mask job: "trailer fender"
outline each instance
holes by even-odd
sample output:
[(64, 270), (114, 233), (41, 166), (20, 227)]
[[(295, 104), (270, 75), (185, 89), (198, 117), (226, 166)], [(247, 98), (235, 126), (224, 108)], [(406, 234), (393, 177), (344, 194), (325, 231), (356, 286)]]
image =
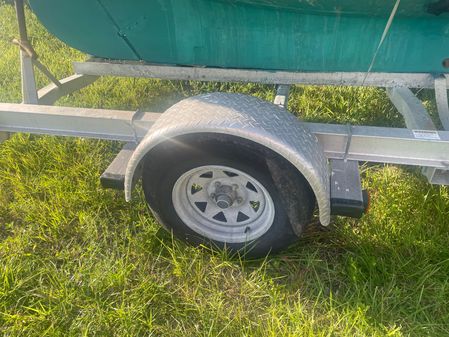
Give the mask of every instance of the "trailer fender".
[(144, 157), (157, 145), (165, 141), (182, 135), (198, 133), (216, 133), (236, 136), (250, 140), (266, 147), (279, 154), (291, 163), (307, 180), (315, 195), (319, 209), (320, 221), (322, 225), (328, 225), (330, 221), (330, 196), (329, 185), (330, 175), (328, 162), (317, 138), (294, 116), (282, 107), (255, 97), (240, 94), (222, 93), (211, 93), (185, 99), (169, 108), (155, 123), (138, 146), (130, 159), (126, 169), (125, 178), (125, 197), (128, 202), (131, 198), (133, 183), (137, 175), (136, 171)]

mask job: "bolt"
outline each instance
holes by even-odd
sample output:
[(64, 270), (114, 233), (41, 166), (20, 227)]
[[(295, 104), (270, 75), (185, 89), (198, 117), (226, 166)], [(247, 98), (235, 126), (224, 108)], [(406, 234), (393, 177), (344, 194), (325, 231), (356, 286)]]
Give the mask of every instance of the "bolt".
[(216, 182), (215, 185), (216, 187), (220, 187), (221, 185), (221, 183), (220, 182)]
[(217, 206), (221, 208), (221, 209), (225, 209), (229, 208), (232, 204), (232, 200), (229, 196), (225, 194), (222, 194), (217, 196), (216, 201)]
[(236, 184), (233, 184), (232, 186), (234, 190), (236, 190), (240, 187)]
[(243, 199), (240, 197), (237, 198), (237, 203), (240, 203), (238, 204), (242, 203)]

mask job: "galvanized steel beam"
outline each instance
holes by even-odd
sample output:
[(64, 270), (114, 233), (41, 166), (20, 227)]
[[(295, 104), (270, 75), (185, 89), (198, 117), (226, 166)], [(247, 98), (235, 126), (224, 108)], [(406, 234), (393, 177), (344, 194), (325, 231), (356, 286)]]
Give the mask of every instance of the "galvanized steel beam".
[(81, 75), (73, 75), (59, 81), (60, 85), (59, 86), (53, 83), (50, 84), (43, 88), (38, 91), (38, 103), (44, 105), (51, 105), (55, 102), (60, 98), (66, 95), (70, 94), (87, 86), (93, 83), (99, 76)]
[(349, 135), (347, 126), (342, 125), (326, 124), (306, 123), (310, 130), (316, 135), (323, 147), (327, 157), (333, 159), (343, 159), (361, 161), (434, 167), (444, 169), (449, 168), (449, 132), (445, 131), (428, 131), (403, 129), (399, 128), (356, 126), (351, 126), (351, 143), (347, 149)]
[(449, 109), (447, 91), (448, 86), (447, 85), (447, 80), (445, 76), (440, 76), (435, 79), (435, 94), (436, 102), (440, 120), (445, 130), (449, 130)]
[(298, 72), (240, 69), (230, 69), (199, 67), (175, 66), (147, 64), (133, 61), (112, 61), (100, 59), (92, 59), (86, 62), (74, 62), (75, 73), (80, 74), (100, 76), (111, 76), (157, 78), (171, 80), (191, 80), (225, 82), (237, 82), (271, 84), (289, 85), (293, 84), (316, 85), (335, 85), (389, 87), (434, 88), (434, 74), (424, 73), (395, 73), (335, 72), (328, 73), (322, 72)]
[(416, 97), (410, 89), (406, 88), (387, 88), (387, 94), (391, 101), (404, 118), (407, 128), (411, 129), (432, 130), (437, 130), (427, 110), (424, 106), (421, 100)]
[(279, 85), (276, 90), (276, 95), (273, 103), (287, 109), (290, 90), (291, 85)]
[[(400, 113), (403, 115), (407, 128), (417, 130), (437, 130), (427, 110), (421, 101), (407, 88), (388, 88), (387, 93), (390, 99)], [(445, 169), (439, 169), (432, 167), (422, 167), (422, 173), (428, 180), (431, 184), (448, 185), (449, 183), (449, 171)], [(446, 88), (444, 82), (444, 95), (446, 95)], [(435, 86), (437, 89), (437, 80), (435, 80)], [(446, 108), (447, 106), (447, 95), (446, 97)], [(442, 80), (440, 77), (440, 84)]]
[[(343, 125), (312, 123), (303, 123), (309, 130), (316, 135), (323, 147), (326, 157), (330, 159), (345, 159), (349, 160), (421, 166), (427, 166), (442, 169), (449, 169), (449, 131), (435, 131), (413, 130), (398, 128), (359, 126), (351, 126), (351, 141), (348, 148), (349, 131), (347, 126)], [(25, 132), (63, 136), (75, 136), (91, 138), (126, 141), (140, 141), (159, 117), (160, 113), (76, 108), (21, 104), (14, 104), (0, 103), (0, 131), (13, 132)]]
[(136, 142), (142, 139), (149, 129), (159, 116), (159, 113), (143, 113), (130, 111), (95, 109), (78, 108), (22, 104), (16, 104), (0, 103), (0, 131), (15, 132), (20, 132), (61, 136), (72, 136), (132, 142)]
[(22, 96), (23, 102), (29, 104), (37, 104), (38, 102), (37, 90), (33, 65), (32, 59), (22, 50), (20, 50), (21, 70), (21, 76)]

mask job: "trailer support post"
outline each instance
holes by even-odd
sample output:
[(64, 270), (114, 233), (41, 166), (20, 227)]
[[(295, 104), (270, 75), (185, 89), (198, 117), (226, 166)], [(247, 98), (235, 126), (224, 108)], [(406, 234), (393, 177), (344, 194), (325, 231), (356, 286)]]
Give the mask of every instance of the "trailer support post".
[[(414, 130), (423, 130), (436, 131), (437, 129), (426, 109), (422, 103), (413, 93), (409, 88), (400, 87), (398, 88), (387, 88), (387, 94), (394, 105), (404, 118), (407, 128)], [(445, 185), (449, 185), (449, 171), (447, 170), (430, 167), (422, 167), (421, 171), (431, 184)], [(447, 107), (447, 103), (446, 84), (441, 82), (439, 86), (436, 79), (435, 92), (437, 92), (437, 86), (442, 87), (444, 84), (444, 94), (446, 97), (446, 109)], [(449, 110), (447, 116), (449, 119)], [(442, 78), (446, 81), (445, 77)]]
[(278, 85), (276, 91), (276, 95), (274, 100), (274, 104), (278, 105), (286, 109), (287, 109), (290, 89), (291, 86), (289, 85)]
[(440, 120), (445, 130), (449, 130), (449, 108), (448, 103), (447, 88), (446, 77), (443, 75), (435, 78), (435, 94), (436, 102)]
[[(21, 72), (22, 89), (22, 93), (23, 103), (32, 104), (37, 104), (38, 102), (37, 90), (33, 65), (32, 58), (23, 48), (20, 48)], [(15, 0), (15, 6), (20, 38), (20, 42), (28, 41), (28, 36), (27, 34), (23, 0)]]

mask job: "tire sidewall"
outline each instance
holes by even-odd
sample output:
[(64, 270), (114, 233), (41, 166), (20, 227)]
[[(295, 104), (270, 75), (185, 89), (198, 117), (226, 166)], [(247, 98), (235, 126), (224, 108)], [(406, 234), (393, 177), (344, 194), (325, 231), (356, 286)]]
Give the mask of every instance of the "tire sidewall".
[[(217, 149), (211, 150), (210, 146), (198, 144), (190, 147), (175, 148), (168, 152), (162, 151), (157, 161), (150, 155), (150, 160), (146, 160), (143, 172), (143, 183), (145, 195), (150, 207), (160, 221), (177, 237), (194, 245), (204, 244), (213, 246), (219, 249), (228, 249), (232, 252), (243, 252), (247, 255), (256, 257), (263, 256), (271, 252), (276, 252), (296, 241), (297, 237), (292, 228), (280, 194), (271, 176), (265, 161), (265, 154), (260, 152), (244, 143), (233, 140), (232, 142), (225, 142)], [(272, 224), (264, 234), (252, 241), (241, 243), (225, 243), (205, 237), (196, 232), (182, 221), (175, 209), (173, 204), (172, 193), (175, 183), (185, 173), (193, 169), (203, 166), (211, 166), (213, 165), (224, 166), (241, 171), (257, 180), (268, 192), (273, 202), (275, 215)]]

